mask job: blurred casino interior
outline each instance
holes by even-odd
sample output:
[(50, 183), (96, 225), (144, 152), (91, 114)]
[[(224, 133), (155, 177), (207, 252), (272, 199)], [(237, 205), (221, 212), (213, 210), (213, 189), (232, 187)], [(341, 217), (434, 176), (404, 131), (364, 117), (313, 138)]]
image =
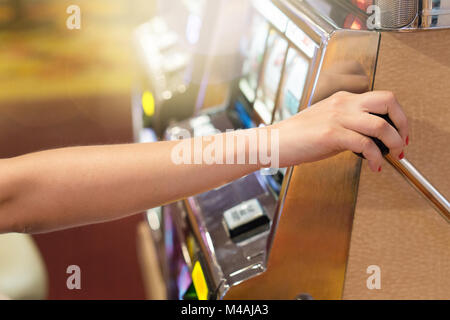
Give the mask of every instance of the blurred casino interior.
[[(135, 27), (154, 14), (156, 4), (152, 1), (102, 0), (91, 1), (87, 0), (68, 1), (64, 0), (0, 0), (0, 157), (10, 157), (34, 151), (66, 146), (129, 142), (133, 140), (130, 109), (132, 73), (130, 35)], [(33, 236), (43, 256), (49, 277), (48, 299), (121, 299), (144, 298), (144, 292), (137, 260), (136, 247), (136, 225), (140, 217), (132, 217), (121, 221), (85, 227), (43, 235)], [(66, 286), (66, 267), (73, 264), (79, 265), (83, 271), (83, 290), (69, 291)], [(68, 15), (65, 9), (75, 3), (82, 8), (82, 29), (72, 31), (65, 26)]]
[[(225, 9), (236, 18), (232, 27), (222, 19), (220, 27), (208, 28), (217, 24), (220, 1), (186, 0), (159, 1), (155, 0), (0, 0), (0, 157), (6, 158), (41, 150), (70, 146), (152, 141), (158, 138), (172, 121), (187, 118), (200, 109), (217, 106), (226, 102), (234, 75), (234, 61), (243, 15), (240, 21), (233, 12), (244, 12), (248, 1), (234, 1)], [(137, 250), (137, 228), (143, 217), (139, 215), (119, 221), (32, 236), (42, 256), (42, 273), (48, 277), (48, 281), (41, 281), (42, 291), (33, 297), (55, 299), (141, 299), (146, 297)], [(141, 51), (152, 58), (156, 87), (160, 99), (146, 90), (148, 74), (146, 67), (137, 62)], [(73, 264), (79, 265), (83, 273), (83, 290), (68, 290), (66, 267)], [(81, 27), (72, 29), (67, 26), (73, 4), (81, 9)], [(155, 104), (168, 104), (169, 114), (155, 115)], [(166, 51), (164, 61), (158, 60), (152, 51), (154, 46)], [(163, 88), (158, 87), (161, 66), (168, 78)], [(213, 35), (225, 29), (230, 37), (212, 41)], [(18, 291), (12, 298), (28, 298)], [(141, 111), (145, 126), (155, 128), (142, 130)], [(150, 42), (144, 44), (138, 41), (141, 36)], [(152, 124), (144, 122), (154, 115)], [(15, 241), (4, 236), (3, 242)], [(213, 53), (220, 51), (219, 57)]]

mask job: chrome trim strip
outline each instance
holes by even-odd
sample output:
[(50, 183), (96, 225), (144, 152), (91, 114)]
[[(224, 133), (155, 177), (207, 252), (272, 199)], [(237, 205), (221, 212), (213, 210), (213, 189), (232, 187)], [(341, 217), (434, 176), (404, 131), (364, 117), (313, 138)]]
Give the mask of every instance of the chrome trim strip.
[(450, 7), (450, 0), (442, 0), (438, 1), (432, 0), (422, 0), (422, 7), (425, 9), (435, 9), (439, 10), (440, 9), (449, 9)]
[(450, 14), (450, 9), (424, 9), (423, 12), (424, 15), (443, 15)]
[(272, 221), (267, 239), (267, 242), (265, 255), (264, 259), (266, 267), (268, 262), (268, 261), (277, 229), (280, 218), (282, 213), (286, 198), (288, 186), (289, 186), (294, 168), (290, 166), (286, 172), (282, 187), (275, 212)]
[(398, 172), (427, 200), (428, 200), (433, 207), (437, 210), (448, 223), (450, 223), (450, 204), (448, 200), (425, 178), (407, 159), (403, 159), (398, 161), (393, 159), (389, 154), (386, 159), (396, 170)]

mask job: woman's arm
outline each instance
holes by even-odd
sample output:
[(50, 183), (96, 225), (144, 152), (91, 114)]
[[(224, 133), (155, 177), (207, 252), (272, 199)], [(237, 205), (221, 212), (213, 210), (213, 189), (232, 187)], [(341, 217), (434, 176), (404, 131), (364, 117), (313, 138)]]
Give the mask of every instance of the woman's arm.
[[(214, 136), (215, 140), (208, 138), (198, 138), (187, 140), (193, 150), (189, 160), (194, 161), (195, 153), (211, 154), (211, 142), (221, 138), (224, 143), (213, 155), (225, 163), (230, 159), (246, 158), (245, 164), (178, 164), (173, 154), (181, 141), (170, 141), (153, 143), (87, 147), (76, 147), (40, 152), (0, 161), (0, 233), (13, 231), (31, 233), (44, 232), (86, 224), (116, 219), (217, 187), (268, 165), (259, 161), (252, 164), (247, 160), (261, 151), (261, 145), (248, 137), (255, 134), (259, 141), (265, 141), (264, 134), (278, 139), (267, 142), (269, 153), (277, 154), (275, 147), (279, 152), (278, 166), (283, 167), (323, 159), (345, 150), (351, 150), (365, 155), (373, 171), (378, 171), (382, 163), (382, 155), (369, 136), (379, 137), (390, 149), (393, 156), (398, 157), (404, 148), (408, 130), (406, 117), (392, 94), (388, 92), (375, 92), (358, 95), (340, 92), (289, 119), (269, 127), (232, 132), (234, 140), (242, 138), (245, 143), (244, 149), (236, 143), (231, 146), (224, 133)], [(382, 119), (368, 113), (388, 113), (398, 128), (398, 132)], [(203, 141), (201, 149), (194, 150), (195, 142)]]
[(233, 180), (258, 169), (257, 165), (236, 165), (174, 164), (170, 154), (179, 141), (171, 141), (143, 144), (131, 144), (66, 148), (34, 153), (3, 161), (0, 167), (0, 175), (9, 177), (3, 181), (1, 188), (6, 196), (0, 206), (0, 232), (14, 231), (28, 233), (45, 232), (53, 230), (115, 219), (207, 190)]

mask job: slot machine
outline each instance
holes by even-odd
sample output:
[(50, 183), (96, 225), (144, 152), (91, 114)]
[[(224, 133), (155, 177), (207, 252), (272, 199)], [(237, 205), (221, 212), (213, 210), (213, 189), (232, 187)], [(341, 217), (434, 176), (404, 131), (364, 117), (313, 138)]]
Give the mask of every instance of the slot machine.
[[(162, 137), (167, 126), (174, 122), (189, 118), (204, 108), (220, 106), (227, 103), (232, 69), (227, 61), (234, 61), (238, 52), (237, 48), (239, 39), (237, 31), (244, 22), (244, 13), (248, 5), (248, 1), (233, 0), (229, 1), (217, 0), (213, 1), (193, 0), (185, 0), (167, 1), (158, 1), (158, 13), (148, 21), (137, 28), (134, 33), (135, 63), (137, 72), (132, 101), (133, 121), (135, 132), (135, 140), (142, 140), (141, 133), (143, 128), (151, 128), (156, 134), (158, 138)], [(234, 22), (233, 27), (228, 26), (231, 18)]]
[[(450, 135), (446, 110), (450, 96), (450, 58), (449, 1), (409, 1), (253, 0), (248, 31), (242, 38), (242, 73), (236, 84), (227, 108), (205, 112), (198, 116), (172, 125), (166, 132), (166, 139), (175, 139), (183, 129), (195, 136), (207, 135), (220, 131), (266, 125), (285, 119), (338, 91), (362, 92), (373, 90), (393, 90), (411, 121), (411, 145), (406, 156), (416, 165), (387, 158), (388, 163), (381, 174), (373, 174), (355, 154), (346, 152), (326, 160), (273, 171), (259, 171), (216, 189), (158, 209), (162, 235), (164, 279), (170, 299), (450, 299), (449, 203), (445, 196), (450, 194), (449, 148), (447, 141)], [(381, 288), (369, 282), (375, 271), (381, 278)], [(148, 212), (149, 220), (155, 219), (155, 212)], [(375, 20), (370, 20), (374, 9), (377, 14)]]

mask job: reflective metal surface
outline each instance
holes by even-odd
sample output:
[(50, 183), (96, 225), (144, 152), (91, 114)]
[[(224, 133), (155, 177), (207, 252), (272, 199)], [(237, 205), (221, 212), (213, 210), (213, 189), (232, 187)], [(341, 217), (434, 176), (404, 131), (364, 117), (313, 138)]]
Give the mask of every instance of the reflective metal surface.
[[(372, 6), (372, 2), (368, 3), (361, 2), (356, 4), (349, 0), (289, 0), (297, 6), (301, 6), (302, 3), (306, 3), (314, 10), (331, 22), (337, 27), (342, 29), (385, 30), (400, 30), (406, 28), (416, 28), (419, 15), (419, 0), (374, 0)], [(379, 13), (379, 20), (377, 25), (370, 28), (367, 23), (371, 16), (373, 18), (375, 13)], [(377, 7), (380, 11), (375, 11), (373, 6)], [(354, 21), (357, 23), (350, 23)]]
[(418, 0), (375, 0), (374, 4), (380, 7), (381, 11), (381, 27), (389, 29), (396, 29), (404, 27), (411, 24), (415, 20), (418, 15)]
[(268, 232), (264, 232), (244, 241), (236, 243), (230, 238), (223, 220), (223, 212), (249, 199), (257, 199), (271, 220), (276, 209), (277, 201), (269, 191), (261, 175), (256, 172), (222, 187), (188, 199), (187, 204), (191, 218), (195, 218), (202, 238), (207, 247), (208, 254), (212, 257), (217, 270), (215, 271), (222, 280), (224, 286), (218, 290), (218, 298), (222, 298), (228, 288), (260, 273), (265, 270), (265, 254)]
[[(375, 29), (391, 31), (411, 31), (423, 29), (450, 28), (450, 0), (374, 0), (373, 4), (377, 6), (380, 10), (380, 18), (379, 24)], [(290, 3), (299, 8), (308, 5), (320, 15), (324, 17), (335, 25), (336, 27), (346, 29), (354, 29), (354, 25), (344, 23), (350, 14), (358, 20), (358, 28), (367, 29), (366, 21), (375, 13), (371, 9), (364, 11), (365, 7), (360, 7), (353, 5), (350, 0), (290, 0)], [(366, 6), (362, 2), (359, 6)]]
[(436, 210), (450, 223), (450, 204), (448, 200), (425, 178), (407, 159), (403, 159), (398, 161), (394, 159), (389, 155), (385, 158), (405, 179), (423, 195), (425, 199), (429, 201)]
[[(284, 201), (280, 202), (274, 217), (267, 245), (267, 271), (236, 286), (231, 287), (225, 298), (230, 299), (293, 299), (301, 292), (307, 292), (317, 299), (341, 299), (344, 282), (359, 175), (361, 161), (349, 152), (330, 159), (312, 164), (305, 164), (291, 169), (292, 173), (290, 180), (285, 180), (283, 184), (285, 194)], [(317, 43), (317, 52), (309, 76), (312, 80), (305, 90), (306, 97), (300, 107), (302, 109), (341, 90), (353, 92), (365, 92), (371, 88), (374, 74), (380, 33), (370, 31), (344, 30), (337, 26), (337, 22), (322, 16), (304, 1), (300, 2), (274, 1), (296, 26)]]
[[(187, 218), (200, 248), (203, 258), (202, 263), (209, 276), (210, 283), (208, 284), (213, 290), (213, 297), (219, 299), (223, 297), (231, 287), (251, 278), (265, 271), (266, 267), (266, 250), (269, 232), (265, 231), (241, 241), (236, 242), (231, 239), (224, 218), (224, 212), (235, 206), (252, 199), (257, 200), (271, 221), (280, 206), (280, 197), (276, 196), (270, 188), (266, 180), (267, 176), (263, 175), (258, 171), (242, 178), (220, 187), (184, 200), (184, 206)], [(173, 139), (177, 137), (181, 130), (188, 130), (194, 137), (199, 130), (206, 125), (212, 126), (219, 131), (225, 131), (233, 128), (225, 110), (218, 109), (209, 111), (198, 117), (179, 122), (167, 130), (165, 139)], [(178, 232), (183, 253), (185, 248), (182, 232)], [(174, 218), (175, 226), (180, 225), (183, 218)], [(185, 260), (188, 265), (192, 264), (188, 256)], [(284, 176), (289, 178), (289, 172)]]
[(445, 28), (450, 26), (450, 0), (438, 0), (440, 1), (432, 0), (422, 0), (423, 4), (422, 5), (422, 28)]

